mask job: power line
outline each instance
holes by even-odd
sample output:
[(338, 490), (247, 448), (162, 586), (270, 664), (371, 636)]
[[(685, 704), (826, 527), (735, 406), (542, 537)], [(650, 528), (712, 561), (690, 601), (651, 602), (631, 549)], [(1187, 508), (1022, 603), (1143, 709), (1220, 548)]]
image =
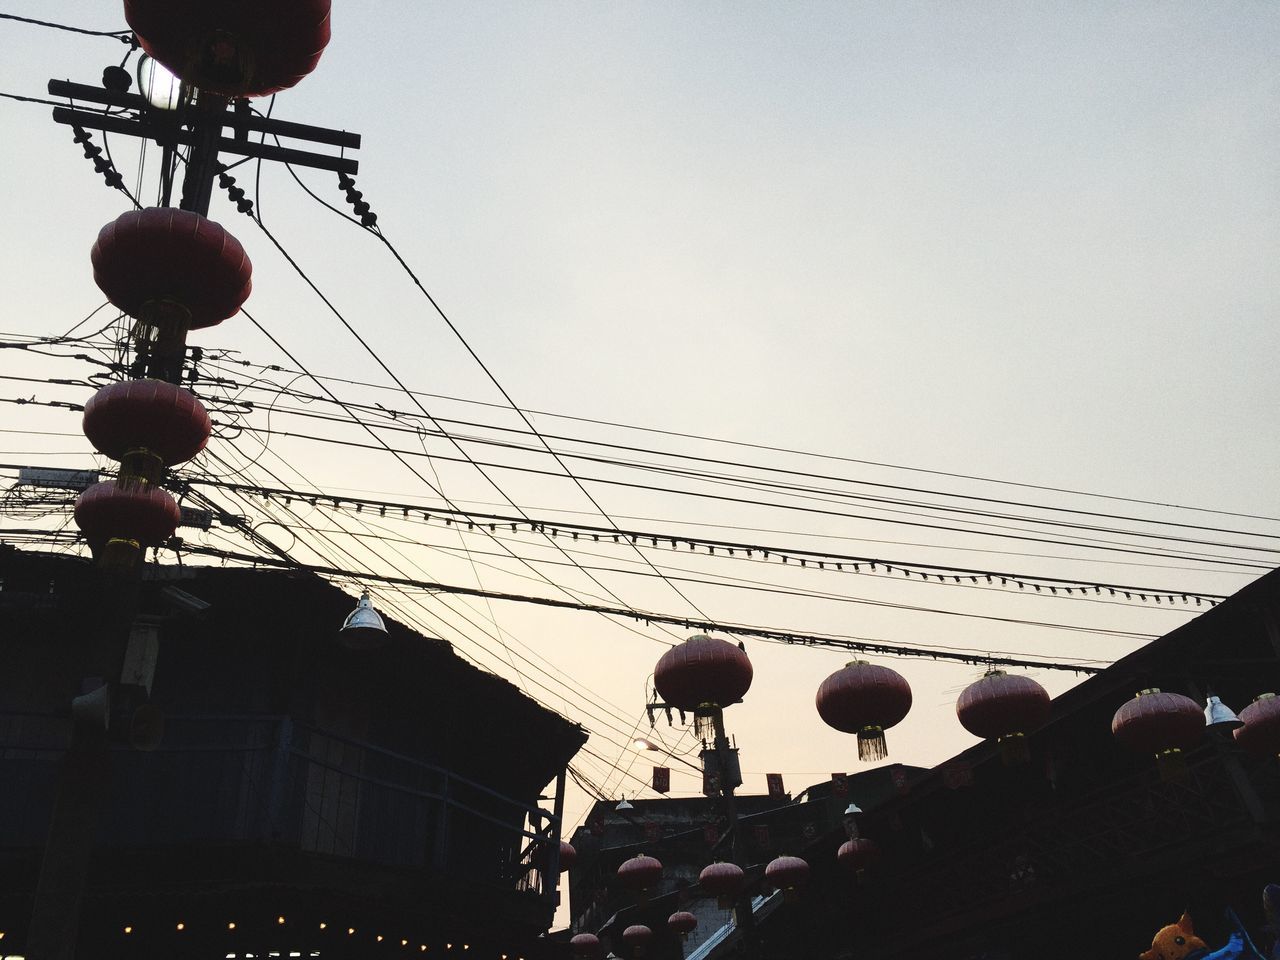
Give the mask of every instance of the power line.
[[(836, 475), (696, 455), (557, 434), (532, 434), (527, 430), (480, 422), (437, 417), (436, 422), (479, 428), (524, 436), (529, 435), (571, 443), (717, 465), (848, 484), (907, 493), (930, 495), (1010, 507), (1017, 507), (1105, 519), (1152, 524), (1206, 532), (1246, 535), (1280, 539), (1280, 535), (1135, 516), (941, 490), (870, 481)], [(389, 416), (394, 421), (402, 418), (411, 419), (416, 415), (378, 405), (352, 404), (370, 412)], [(569, 451), (561, 451), (560, 455), (600, 462), (655, 467), (659, 465), (590, 457)], [(287, 408), (281, 408), (290, 414), (318, 419), (327, 419), (324, 414)], [(885, 500), (884, 502), (911, 504), (945, 510), (960, 509), (915, 501)], [(472, 442), (501, 446), (501, 442), (489, 438), (472, 436), (465, 438)], [(326, 398), (289, 391), (281, 391), (301, 399), (322, 401)], [(384, 426), (385, 429), (421, 432), (419, 428)], [(796, 487), (808, 491), (836, 493), (828, 488)], [(742, 480), (748, 479), (725, 474), (710, 474), (716, 478)], [(507, 445), (511, 448), (537, 452), (537, 448)], [(253, 389), (267, 390), (262, 384), (252, 384)]]
[[(774, 453), (985, 483), (1162, 508), (1280, 523), (1280, 517), (1232, 511), (1046, 485), (837, 455), (638, 425), (617, 421), (577, 416), (545, 410), (527, 409), (526, 413), (567, 421), (757, 450)], [(417, 396), (500, 410), (509, 409), (502, 404), (422, 391), (410, 391)], [(382, 390), (394, 390), (384, 384), (325, 375), (319, 378), (325, 381)], [(288, 374), (297, 372), (274, 365), (255, 364), (247, 360), (229, 360), (230, 363)]]
[(958, 582), (963, 579), (997, 581), (1023, 589), (1034, 584), (1069, 590), (1101, 591), (1221, 600), (1223, 595), (1104, 582), (1043, 576), (988, 569), (962, 567), (838, 553), (802, 548), (716, 539), (649, 530), (625, 529), (517, 516), (423, 506), (419, 504), (324, 494), (311, 494), (297, 490), (231, 483), (217, 479), (198, 479), (190, 482), (236, 489), (263, 497), (295, 498), (316, 504), (323, 500), (337, 508), (346, 503), (358, 509), (366, 507), (385, 516), (388, 511), (399, 511), (406, 520), (416, 513), (424, 517), (461, 518), (469, 527), (484, 526), (494, 533), (499, 526), (516, 529), (524, 525), (537, 532), (566, 533), (575, 539), (584, 534), (598, 542), (601, 536), (616, 540), (623, 537), (635, 545), (647, 540), (654, 547), (669, 543), (674, 550), (685, 546), (724, 551), (726, 556), (796, 561), (800, 567), (860, 573), (865, 566), (871, 573), (881, 569), (925, 578), (930, 575)]
[[(712, 622), (660, 613), (602, 606), (552, 598), (521, 595), (312, 564), (306, 569), (319, 575), (416, 587), (435, 592), (474, 596), (631, 618), (648, 623), (663, 623), (683, 628), (751, 637), (797, 646), (829, 646), (852, 651), (891, 656), (951, 661), (979, 665), (998, 665), (1061, 670), (1082, 673), (1100, 672), (1102, 668), (1082, 663), (1027, 659), (937, 647), (908, 646), (872, 641), (800, 633), (747, 625)], [(273, 566), (280, 562), (254, 555), (192, 546), (190, 552), (246, 563)], [(1078, 627), (1081, 632), (1104, 633), (1150, 640), (1150, 635), (1119, 631), (1098, 631)]]
[[(413, 396), (409, 390), (371, 346), (354, 328), (345, 317), (321, 290), (266, 226), (259, 217), (252, 214), (251, 209), (248, 215), (295, 271), (383, 370), (418, 407), (423, 415), (431, 419), (431, 415)], [(511, 504), (514, 509), (520, 510), (519, 506), (490, 478), (481, 465), (474, 461), (461, 445), (453, 440), (453, 444), (463, 456), (498, 493)], [(618, 602), (626, 604), (590, 573), (586, 573), (587, 577)], [(392, 450), (366, 424), (360, 422), (361, 426), (378, 440), (382, 447), (389, 451)], [(298, 364), (296, 358), (283, 349), (275, 339), (271, 338), (293, 363)], [(395, 454), (401, 462), (408, 466), (401, 456)], [(436, 494), (444, 496), (439, 490), (435, 490)], [(417, 471), (413, 472), (426, 482)], [(557, 588), (569, 593), (562, 586)], [(261, 331), (261, 325), (253, 321)], [(358, 420), (353, 414), (353, 419)]]
[(132, 46), (133, 38), (132, 31), (127, 30), (107, 31), (98, 31), (55, 22), (41, 20), (5, 13), (0, 13), (0, 19), (4, 19), (83, 35), (114, 38)]

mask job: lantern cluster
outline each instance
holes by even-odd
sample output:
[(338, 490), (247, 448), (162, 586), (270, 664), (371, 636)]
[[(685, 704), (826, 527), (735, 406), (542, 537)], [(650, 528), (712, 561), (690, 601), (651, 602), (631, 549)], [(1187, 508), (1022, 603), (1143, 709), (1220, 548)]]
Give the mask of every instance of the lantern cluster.
[(84, 406), (83, 431), (98, 452), (121, 463), (117, 479), (105, 481), (85, 491), (75, 505), (74, 518), (99, 560), (110, 569), (131, 569), (145, 548), (160, 546), (175, 533), (182, 514), (173, 498), (158, 486), (165, 470), (193, 458), (205, 448), (211, 433), (210, 416), (194, 395), (180, 386), (188, 330), (211, 326), (236, 313), (251, 290), (251, 265), (240, 244), (218, 225), (190, 211), (164, 208), (127, 212), (102, 229), (91, 252), (95, 280), (111, 303), (136, 320), (134, 379), (103, 386)]

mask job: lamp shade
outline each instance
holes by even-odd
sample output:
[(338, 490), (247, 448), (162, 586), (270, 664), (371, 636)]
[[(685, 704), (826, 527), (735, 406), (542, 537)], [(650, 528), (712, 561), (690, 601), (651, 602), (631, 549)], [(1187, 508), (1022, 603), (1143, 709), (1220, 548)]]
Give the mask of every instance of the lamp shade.
[(346, 618), (339, 632), (340, 641), (347, 647), (354, 650), (364, 650), (373, 649), (382, 645), (387, 641), (389, 635), (382, 618), (373, 607), (369, 594), (366, 590), (361, 596), (356, 607)]

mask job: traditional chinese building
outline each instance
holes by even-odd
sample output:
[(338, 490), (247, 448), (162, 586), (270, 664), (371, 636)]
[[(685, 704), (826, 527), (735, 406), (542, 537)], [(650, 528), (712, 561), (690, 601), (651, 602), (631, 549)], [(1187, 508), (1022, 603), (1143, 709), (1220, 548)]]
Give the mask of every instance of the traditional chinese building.
[[(511, 685), (464, 662), (448, 644), (387, 620), (387, 642), (377, 649), (346, 649), (337, 634), (354, 600), (311, 574), (200, 567), (150, 568), (142, 585), (130, 634), (125, 679), (150, 690), (150, 710), (130, 716), (111, 715), (109, 768), (96, 775), (98, 820), (81, 911), (80, 940), (86, 957), (451, 956), (492, 960), (553, 956), (554, 946), (544, 938), (557, 902), (556, 878), (539, 869), (540, 852), (557, 839), (565, 766), (587, 737), (580, 728), (536, 704)], [(54, 804), (84, 785), (60, 780), (72, 732), (70, 702), (104, 675), (101, 612), (109, 585), (92, 566), (73, 558), (8, 550), (0, 557), (0, 850), (0, 927), (3, 953), (21, 954), (48, 838), (60, 856), (50, 825)]]
[(1029, 735), (1030, 763), (1006, 766), (1000, 747), (986, 741), (908, 783), (905, 792), (859, 816), (856, 830), (879, 845), (879, 860), (856, 874), (840, 867), (835, 855), (847, 832), (836, 827), (802, 853), (813, 869), (806, 894), (762, 917), (754, 953), (737, 946), (701, 956), (912, 960), (944, 956), (961, 960), (1076, 960), (1084, 956), (1133, 957), (1149, 946), (1154, 932), (1189, 908), (1198, 930), (1212, 948), (1224, 944), (1229, 931), (1225, 910), (1233, 907), (1264, 951), (1271, 943), (1259, 902), (1263, 886), (1280, 878), (1280, 761), (1243, 751), (1229, 730), (1204, 730), (1183, 758), (1182, 769), (1161, 770), (1153, 755), (1132, 751), (1112, 736), (1112, 716), (1139, 691), (1154, 688), (1182, 693), (1202, 707), (1211, 693), (1239, 712), (1257, 696), (1280, 688), (1280, 572), (1272, 572), (1196, 618), (1055, 699), (1049, 721)]

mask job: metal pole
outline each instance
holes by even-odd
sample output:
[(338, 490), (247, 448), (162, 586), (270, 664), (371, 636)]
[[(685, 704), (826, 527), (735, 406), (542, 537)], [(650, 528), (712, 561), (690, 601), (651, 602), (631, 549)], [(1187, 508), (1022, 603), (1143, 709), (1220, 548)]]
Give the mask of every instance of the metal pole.
[(550, 875), (546, 885), (550, 887), (549, 896), (553, 908), (558, 908), (561, 902), (559, 883), (561, 873), (560, 854), (560, 843), (562, 839), (563, 809), (566, 780), (566, 770), (561, 770), (556, 777), (556, 791), (554, 796), (551, 828), (549, 832), (551, 848), (547, 860)]
[[(722, 709), (716, 708), (712, 714), (714, 738), (713, 745), (716, 753), (721, 794), (725, 801), (725, 810), (731, 837), (731, 851), (734, 862), (745, 869), (746, 851), (745, 844), (740, 834), (737, 816), (734, 778), (730, 776), (732, 752), (724, 727)], [(734, 906), (734, 920), (742, 935), (743, 956), (754, 955), (754, 919), (751, 893), (744, 888)]]
[[(35, 894), (27, 954), (40, 960), (74, 960), (78, 938), (80, 913), (99, 821), (110, 791), (111, 741), (106, 731), (74, 723), (70, 746), (64, 760)], [(213, 182), (218, 172), (218, 143), (227, 102), (223, 97), (201, 95), (192, 122), (193, 141), (183, 186), (183, 208), (205, 215), (208, 211)], [(119, 687), (129, 628), (137, 609), (137, 575), (126, 588), (103, 589), (104, 598), (114, 596), (113, 611), (104, 611), (104, 622), (109, 624), (104, 641), (105, 678), (112, 694), (113, 713), (127, 724), (132, 714), (133, 698)], [(149, 373), (180, 383), (186, 335), (153, 353)]]

